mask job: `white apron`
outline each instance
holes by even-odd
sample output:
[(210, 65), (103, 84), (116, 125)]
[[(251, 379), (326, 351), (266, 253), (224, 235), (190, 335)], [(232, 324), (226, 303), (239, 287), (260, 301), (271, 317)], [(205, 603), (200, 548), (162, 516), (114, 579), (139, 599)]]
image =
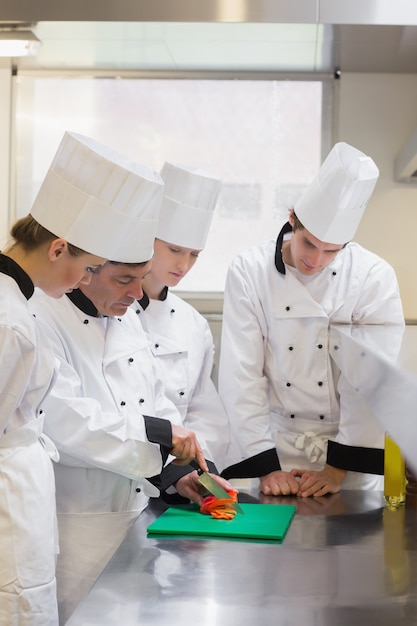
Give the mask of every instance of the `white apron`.
[(0, 537), (9, 539), (2, 542), (2, 549), (0, 553), (0, 624), (7, 626), (58, 626), (57, 616), (55, 570), (55, 555), (57, 551), (57, 535), (55, 511), (55, 495), (53, 469), (50, 456), (57, 460), (56, 450), (48, 438), (41, 434), (43, 422), (41, 417), (17, 430), (9, 432), (0, 438)]

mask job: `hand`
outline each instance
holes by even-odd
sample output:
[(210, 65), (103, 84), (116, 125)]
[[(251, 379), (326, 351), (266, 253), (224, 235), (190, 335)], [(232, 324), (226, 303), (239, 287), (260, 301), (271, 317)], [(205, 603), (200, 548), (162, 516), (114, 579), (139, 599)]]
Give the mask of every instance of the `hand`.
[(328, 465), (322, 470), (312, 470), (294, 469), (290, 472), (295, 478), (299, 478), (299, 491), (298, 495), (302, 497), (317, 496), (322, 496), (329, 493), (338, 493), (341, 488), (341, 484), (347, 473), (347, 471)]
[[(190, 473), (183, 476), (176, 482), (175, 486), (179, 494), (184, 497), (201, 506), (203, 501), (202, 494), (207, 493), (206, 489), (198, 482), (198, 475), (196, 471)], [(210, 473), (210, 476), (216, 480), (225, 490), (233, 488), (228, 481), (217, 475)]]
[(180, 426), (172, 424), (172, 447), (170, 451), (173, 456), (177, 457), (173, 463), (183, 466), (189, 464), (189, 462), (195, 458), (203, 471), (208, 472), (208, 467), (203, 453), (198, 441), (195, 433)]
[(298, 482), (291, 472), (286, 472), (278, 470), (261, 477), (260, 478), (260, 489), (263, 494), (275, 496), (286, 495), (297, 495), (299, 491), (299, 484)]

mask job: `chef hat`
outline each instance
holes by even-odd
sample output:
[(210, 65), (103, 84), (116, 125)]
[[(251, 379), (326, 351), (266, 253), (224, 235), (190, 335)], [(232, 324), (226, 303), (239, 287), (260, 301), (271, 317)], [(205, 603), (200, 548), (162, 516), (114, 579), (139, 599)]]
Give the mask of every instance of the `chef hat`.
[(158, 173), (128, 160), (107, 147), (89, 138), (73, 133), (66, 132), (43, 182), (31, 210), (33, 218), (55, 235), (88, 252), (107, 259), (124, 263), (136, 263), (149, 260), (153, 254), (153, 246), (163, 193), (163, 182)]
[(305, 228), (321, 241), (334, 244), (343, 244), (351, 240), (354, 235), (377, 182), (379, 171), (372, 159), (357, 149), (341, 141), (334, 146), (323, 163), (319, 171), (305, 192), (294, 206), (295, 213)]
[(157, 236), (160, 239), (176, 245), (202, 251), (205, 245), (220, 189), (221, 181), (210, 174), (204, 171), (166, 162), (160, 172), (165, 185)]

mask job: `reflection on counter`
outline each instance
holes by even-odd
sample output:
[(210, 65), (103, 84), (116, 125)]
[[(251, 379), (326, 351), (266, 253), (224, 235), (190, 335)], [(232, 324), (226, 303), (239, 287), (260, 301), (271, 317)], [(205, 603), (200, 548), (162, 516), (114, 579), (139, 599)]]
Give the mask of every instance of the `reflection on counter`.
[(191, 618), (203, 626), (215, 626), (225, 623), (242, 626), (252, 626), (257, 623), (278, 626), (297, 624), (326, 626), (415, 625), (417, 616), (417, 496), (407, 496), (407, 504), (398, 511), (385, 509), (383, 492), (344, 491), (320, 498), (306, 499), (262, 496), (256, 488), (240, 494), (242, 501), (276, 504), (296, 504), (297, 512), (282, 544), (206, 539), (147, 538), (146, 527), (167, 506), (155, 500), (134, 525), (126, 539), (88, 596), (69, 620), (68, 626), (155, 625), (181, 626)]
[(410, 562), (409, 555), (406, 549), (405, 520), (405, 507), (400, 507), (398, 510), (386, 508), (383, 513), (384, 555), (385, 583), (388, 595), (401, 595), (408, 592), (410, 585)]

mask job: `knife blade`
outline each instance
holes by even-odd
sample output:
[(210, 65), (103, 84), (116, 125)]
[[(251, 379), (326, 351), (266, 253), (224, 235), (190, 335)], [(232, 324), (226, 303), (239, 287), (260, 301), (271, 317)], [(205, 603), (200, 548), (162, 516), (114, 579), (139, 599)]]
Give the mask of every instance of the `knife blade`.
[[(199, 483), (204, 486), (207, 491), (211, 494), (218, 498), (223, 499), (231, 499), (231, 497), (223, 487), (213, 478), (206, 472), (203, 471), (196, 460), (194, 460), (189, 463), (193, 468), (197, 470)], [(237, 513), (244, 514), (243, 510), (237, 502), (233, 502), (233, 507)]]

